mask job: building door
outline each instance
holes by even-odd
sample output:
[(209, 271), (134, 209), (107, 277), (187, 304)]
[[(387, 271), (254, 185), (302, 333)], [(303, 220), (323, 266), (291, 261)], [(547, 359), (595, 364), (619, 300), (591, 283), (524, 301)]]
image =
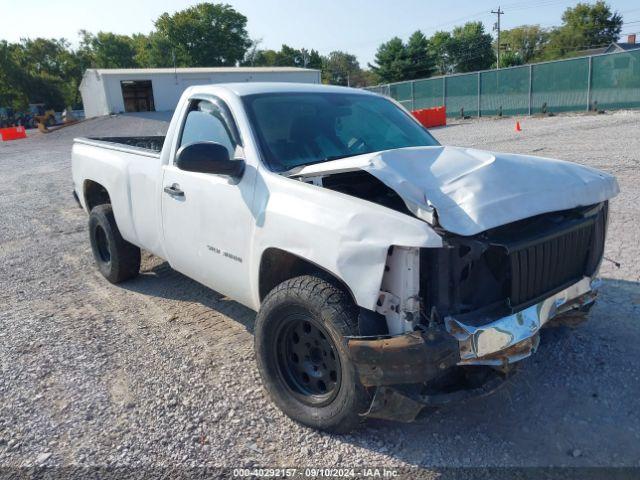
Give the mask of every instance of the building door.
[(144, 80), (142, 81), (121, 81), (121, 86), (125, 108), (125, 112), (132, 112), (155, 111), (152, 83), (150, 80)]

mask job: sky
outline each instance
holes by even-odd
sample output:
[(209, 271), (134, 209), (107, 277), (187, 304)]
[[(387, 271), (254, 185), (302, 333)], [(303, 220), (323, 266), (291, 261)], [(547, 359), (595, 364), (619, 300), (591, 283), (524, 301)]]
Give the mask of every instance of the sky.
[[(220, 0), (231, 5), (248, 18), (248, 31), (252, 39), (261, 39), (260, 48), (278, 49), (284, 43), (296, 48), (316, 49), (323, 55), (335, 49), (355, 54), (363, 67), (373, 61), (378, 45), (396, 35), (405, 40), (416, 30), (421, 30), (428, 36), (438, 30), (449, 30), (468, 21), (482, 21), (490, 32), (497, 18), (490, 12), (500, 6), (505, 13), (501, 21), (503, 30), (524, 24), (538, 24), (547, 27), (560, 24), (563, 11), (578, 2), (557, 0), (504, 1), (462, 0), (436, 1), (424, 0)], [(77, 47), (79, 30), (84, 29), (92, 32), (109, 31), (122, 34), (147, 33), (153, 29), (153, 21), (164, 12), (171, 13), (200, 2), (195, 0), (0, 0), (0, 39), (14, 42), (24, 37), (68, 38)], [(640, 33), (640, 5), (637, 0), (609, 0), (609, 6), (623, 15), (626, 23), (621, 33)]]

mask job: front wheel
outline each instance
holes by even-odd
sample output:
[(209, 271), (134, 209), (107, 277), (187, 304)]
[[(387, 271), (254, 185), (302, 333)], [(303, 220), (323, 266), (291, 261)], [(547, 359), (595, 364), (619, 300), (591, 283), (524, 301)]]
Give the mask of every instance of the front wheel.
[(357, 334), (357, 310), (350, 298), (345, 292), (324, 280), (313, 276), (300, 276), (282, 283), (267, 295), (257, 316), (255, 332), (255, 347), (258, 367), (265, 387), (274, 402), (286, 415), (303, 424), (318, 429), (336, 432), (345, 432), (355, 427), (362, 418), (358, 415), (365, 411), (367, 406), (367, 393), (359, 381), (346, 345), (345, 337)]

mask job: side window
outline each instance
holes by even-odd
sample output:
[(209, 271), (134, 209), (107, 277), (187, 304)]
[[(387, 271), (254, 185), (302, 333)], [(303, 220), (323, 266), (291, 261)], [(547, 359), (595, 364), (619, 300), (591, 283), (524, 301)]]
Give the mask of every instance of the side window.
[(219, 107), (210, 102), (202, 100), (193, 101), (188, 112), (183, 129), (179, 147), (197, 142), (208, 141), (218, 143), (226, 147), (229, 152), (230, 158), (233, 158), (235, 150), (236, 144), (231, 134), (228, 126)]

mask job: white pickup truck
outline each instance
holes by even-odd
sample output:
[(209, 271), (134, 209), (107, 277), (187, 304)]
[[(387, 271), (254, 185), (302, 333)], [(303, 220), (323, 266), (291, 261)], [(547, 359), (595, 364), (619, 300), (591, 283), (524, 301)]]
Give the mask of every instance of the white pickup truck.
[(436, 405), (491, 391), (513, 370), (513, 364), (535, 352), (540, 330), (551, 318), (588, 310), (595, 300), (595, 278), (603, 255), (609, 200), (619, 192), (614, 176), (567, 161), (441, 146), (407, 111), (390, 99), (362, 90), (315, 85), (244, 83), (192, 87), (184, 92), (165, 137), (76, 138), (72, 154), (74, 193), (89, 216), (90, 240), (99, 271), (114, 284), (139, 274), (141, 248), (168, 261), (173, 268), (258, 312), (254, 331), (257, 362), (266, 389), (277, 406), (295, 420), (320, 429), (345, 432), (366, 416), (411, 421), (425, 405)]

